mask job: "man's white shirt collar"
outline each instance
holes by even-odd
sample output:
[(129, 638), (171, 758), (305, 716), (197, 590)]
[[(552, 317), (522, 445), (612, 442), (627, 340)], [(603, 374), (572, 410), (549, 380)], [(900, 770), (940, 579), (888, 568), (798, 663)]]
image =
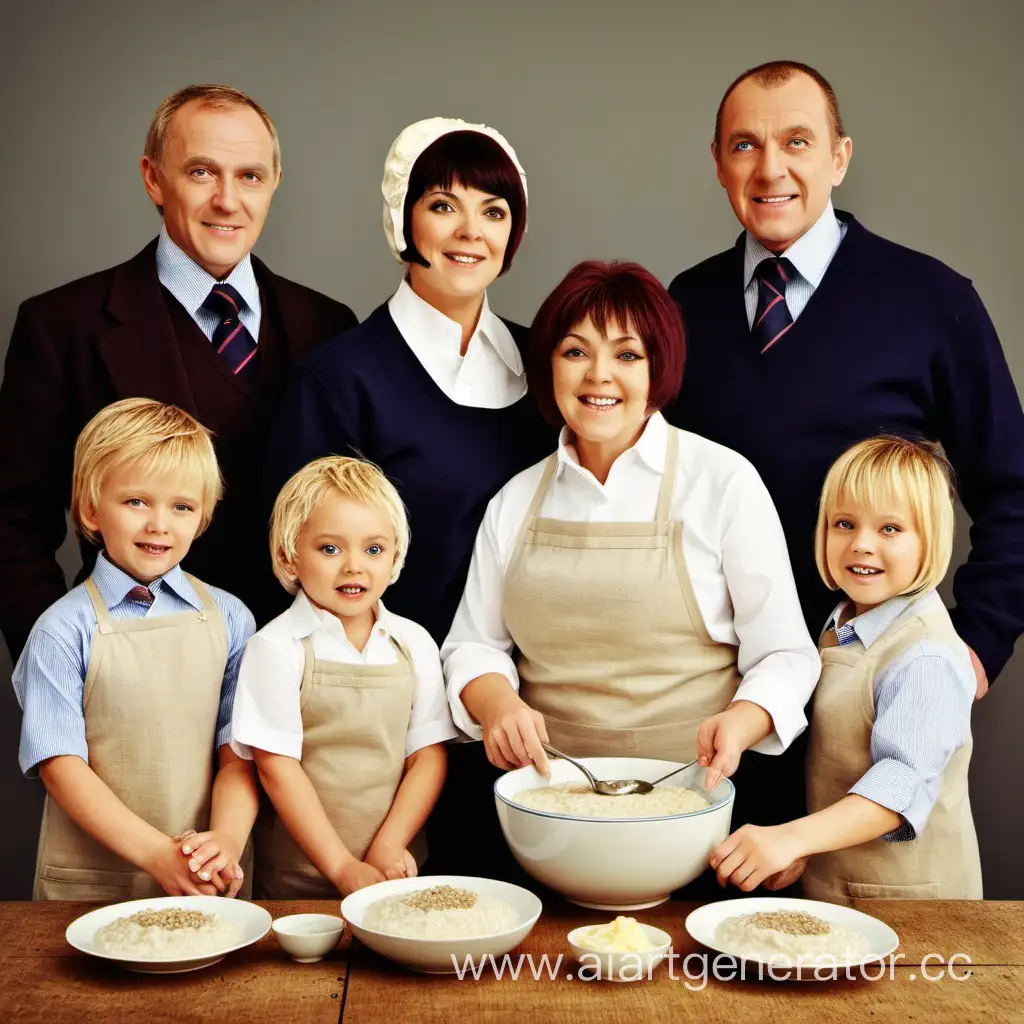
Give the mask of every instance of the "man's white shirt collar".
[(824, 211), (812, 227), (782, 254), (776, 254), (768, 250), (747, 231), (746, 236), (744, 268), (744, 289), (749, 285), (757, 267), (763, 260), (775, 258), (780, 255), (790, 260), (794, 267), (814, 288), (818, 287), (842, 239), (842, 229), (830, 199)]
[(256, 313), (261, 312), (259, 290), (249, 253), (237, 264), (223, 281), (219, 281), (193, 260), (171, 240), (164, 224), (161, 228), (157, 243), (156, 260), (158, 280), (193, 317), (206, 300), (214, 286), (219, 283), (229, 284), (237, 290), (250, 309)]

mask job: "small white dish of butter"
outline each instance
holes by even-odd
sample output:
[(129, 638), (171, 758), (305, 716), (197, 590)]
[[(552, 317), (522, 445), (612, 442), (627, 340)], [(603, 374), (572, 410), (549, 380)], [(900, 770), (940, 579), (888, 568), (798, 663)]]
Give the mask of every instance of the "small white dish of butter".
[(657, 965), (668, 956), (672, 940), (669, 934), (655, 927), (641, 923), (631, 917), (619, 916), (609, 923), (576, 928), (567, 935), (574, 956), (580, 965), (578, 976), (580, 980), (603, 980), (621, 982), (637, 981), (648, 979)]

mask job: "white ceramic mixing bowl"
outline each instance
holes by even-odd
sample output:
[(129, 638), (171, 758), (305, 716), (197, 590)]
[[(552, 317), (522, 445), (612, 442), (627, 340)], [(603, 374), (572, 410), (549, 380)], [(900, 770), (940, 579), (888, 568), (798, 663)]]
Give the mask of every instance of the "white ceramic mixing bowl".
[[(494, 786), (498, 817), (505, 837), (516, 860), (534, 878), (582, 906), (618, 911), (647, 908), (667, 900), (672, 892), (695, 880), (706, 869), (710, 852), (729, 835), (735, 788), (727, 778), (709, 793), (703, 789), (704, 768), (696, 764), (663, 784), (694, 789), (712, 803), (709, 809), (655, 818), (581, 818), (523, 807), (513, 799), (517, 792), (558, 783), (583, 781), (580, 772), (566, 761), (553, 759), (551, 780), (545, 779), (531, 766), (512, 771), (499, 778)], [(636, 778), (651, 781), (684, 763), (626, 756), (579, 758), (598, 778), (607, 780)]]

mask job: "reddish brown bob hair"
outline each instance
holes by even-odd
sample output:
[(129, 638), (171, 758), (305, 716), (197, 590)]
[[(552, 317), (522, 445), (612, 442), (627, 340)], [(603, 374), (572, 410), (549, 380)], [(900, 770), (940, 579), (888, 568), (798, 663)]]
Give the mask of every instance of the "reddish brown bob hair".
[(653, 412), (665, 407), (677, 396), (681, 386), (686, 355), (685, 334), (679, 310), (667, 291), (649, 271), (635, 262), (590, 260), (577, 264), (544, 301), (531, 327), (528, 369), (529, 388), (543, 416), (555, 426), (565, 423), (553, 393), (552, 356), (559, 343), (579, 324), (589, 316), (599, 330), (606, 332), (611, 322), (631, 323), (643, 342), (649, 364), (650, 386), (648, 409)]
[(497, 141), (478, 132), (466, 130), (448, 133), (436, 140), (422, 152), (413, 165), (404, 206), (404, 236), (408, 245), (401, 255), (403, 261), (429, 267), (428, 263), (415, 247), (412, 231), (412, 211), (415, 204), (429, 189), (449, 190), (454, 182), (506, 200), (509, 206), (512, 224), (500, 274), (508, 272), (525, 231), (527, 202), (520, 174), (512, 160)]

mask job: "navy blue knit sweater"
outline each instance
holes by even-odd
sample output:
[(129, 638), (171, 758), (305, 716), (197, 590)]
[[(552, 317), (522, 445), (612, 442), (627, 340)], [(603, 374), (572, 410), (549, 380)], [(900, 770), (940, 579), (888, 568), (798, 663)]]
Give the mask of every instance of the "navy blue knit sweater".
[(808, 625), (816, 636), (837, 597), (820, 582), (813, 560), (813, 536), (820, 488), (830, 463), (850, 444), (882, 432), (941, 441), (956, 473), (959, 493), (972, 520), (970, 560), (956, 573), (954, 621), (963, 639), (978, 653), (991, 680), (1003, 667), (1024, 627), (1024, 415), (995, 330), (971, 282), (934, 259), (871, 234), (848, 213), (837, 214), (849, 227), (836, 255), (807, 306), (784, 339), (760, 356), (750, 336), (743, 298), (744, 241), (677, 276), (670, 287), (687, 327), (688, 360), (680, 399), (667, 413), (670, 421), (741, 452), (756, 466), (773, 497), (783, 524)]
[[(469, 408), (452, 402), (437, 386), (401, 336), (385, 303), (376, 309), (365, 322), (320, 347), (297, 368), (282, 405), (270, 446), (267, 478), (275, 489), (307, 461), (329, 454), (359, 454), (380, 466), (397, 488), (408, 510), (411, 530), (410, 551), (401, 576), (384, 597), (388, 608), (423, 625), (439, 645), (446, 635), (462, 595), (476, 534), (488, 501), (513, 475), (549, 454), (557, 444), (557, 432), (543, 422), (528, 395), (506, 409)], [(522, 351), (526, 329), (507, 323)]]

